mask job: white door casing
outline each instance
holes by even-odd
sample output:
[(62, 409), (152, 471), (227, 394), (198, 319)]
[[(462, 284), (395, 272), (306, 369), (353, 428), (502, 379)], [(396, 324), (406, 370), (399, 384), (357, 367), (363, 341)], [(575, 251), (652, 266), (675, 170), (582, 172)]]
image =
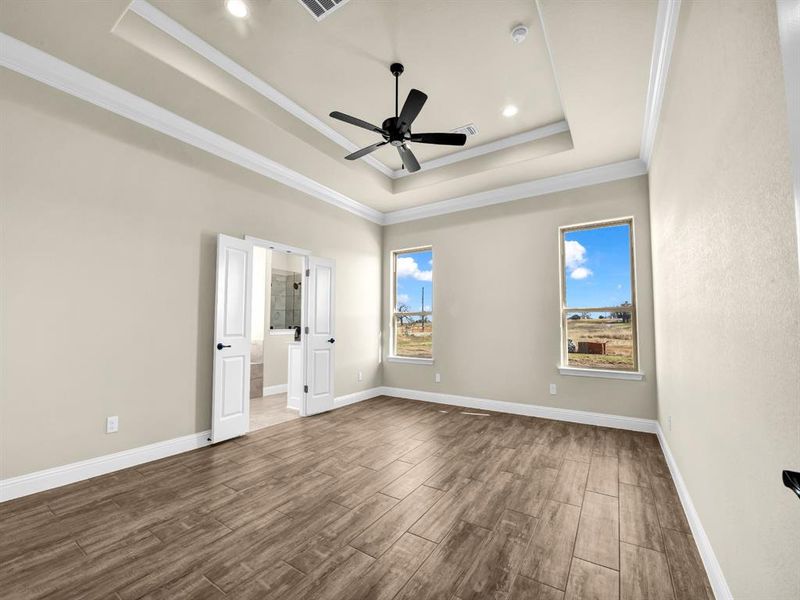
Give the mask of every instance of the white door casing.
[(217, 246), (216, 294), (214, 338), (213, 384), (211, 442), (215, 443), (246, 434), (249, 428), (250, 350), (253, 265), (253, 251), (251, 242), (219, 234)]
[(307, 300), (306, 322), (308, 329), (306, 340), (306, 382), (308, 389), (306, 395), (305, 414), (310, 415), (330, 410), (334, 407), (335, 340), (335, 261), (316, 257), (310, 256), (307, 263)]

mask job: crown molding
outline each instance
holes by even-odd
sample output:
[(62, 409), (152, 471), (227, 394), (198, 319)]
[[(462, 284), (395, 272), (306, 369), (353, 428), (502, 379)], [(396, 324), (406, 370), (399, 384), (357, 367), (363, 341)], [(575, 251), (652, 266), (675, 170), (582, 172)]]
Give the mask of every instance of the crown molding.
[[(360, 147), (263, 80), (189, 30), (160, 10), (144, 0), (133, 0), (126, 10), (134, 13), (164, 33), (171, 37), (231, 76), (294, 116), (349, 152), (357, 151)], [(547, 137), (570, 130), (567, 121), (562, 121), (500, 139), (495, 141), (452, 153), (442, 157), (420, 163), (422, 170), (426, 171)], [(372, 156), (366, 156), (362, 160), (391, 179), (395, 179), (412, 175), (403, 169), (393, 170)]]
[[(563, 120), (551, 124), (484, 144), (472, 147), (421, 163), (422, 170), (427, 171), (473, 158), (483, 155), (559, 134), (570, 130), (567, 122)], [(400, 178), (412, 175), (401, 168), (392, 172), (392, 178)]]
[(657, 11), (657, 15), (646, 105), (642, 134), (642, 140), (640, 152), (640, 158), (649, 167), (655, 141), (666, 84), (675, 37), (680, 9), (681, 0), (659, 0)]
[[(416, 207), (384, 213), (363, 204), (283, 165), (138, 96), (5, 34), (0, 33), (0, 65), (205, 151), (324, 201), (377, 224), (386, 225), (438, 216), (646, 174), (648, 165), (640, 158), (544, 178), (448, 199)], [(534, 131), (543, 137), (567, 126), (564, 121)], [(672, 4), (677, 0), (661, 0), (661, 4)], [(133, 0), (141, 6), (144, 0)], [(532, 131), (521, 135), (531, 136)]]
[(531, 181), (427, 204), (416, 207), (385, 213), (384, 224), (388, 225), (448, 214), (562, 191), (643, 175), (647, 173), (647, 166), (639, 158)]
[[(294, 116), (349, 152), (353, 152), (360, 147), (270, 85), (161, 11), (144, 0), (133, 0), (126, 10), (134, 13), (191, 50)], [(388, 177), (392, 177), (393, 170), (369, 155), (364, 161)]]
[(383, 224), (383, 213), (361, 203), (283, 165), (159, 106), (5, 34), (0, 31), (0, 65), (162, 133), (298, 190), (378, 224)]

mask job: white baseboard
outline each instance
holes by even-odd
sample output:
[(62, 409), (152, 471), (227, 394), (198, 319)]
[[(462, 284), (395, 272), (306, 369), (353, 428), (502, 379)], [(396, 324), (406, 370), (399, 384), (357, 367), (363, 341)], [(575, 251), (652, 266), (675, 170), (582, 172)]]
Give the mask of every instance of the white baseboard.
[(338, 408), (359, 402), (379, 396), (383, 394), (383, 388), (379, 387), (375, 387), (335, 398), (334, 403), (334, 408)]
[(486, 399), (383, 386), (380, 393), (384, 395), (442, 404), (446, 404), (469, 408), (499, 412), (593, 425), (651, 433), (656, 433), (658, 423), (654, 420), (569, 409)]
[(688, 489), (681, 475), (676, 462), (667, 442), (660, 424), (658, 424), (656, 433), (679, 496), (697, 547), (714, 593), (717, 600), (734, 600), (725, 578), (723, 572), (691, 499)]
[(5, 501), (73, 483), (126, 468), (196, 449), (210, 444), (209, 440), (210, 430), (119, 452), (6, 479), (0, 481), (0, 502)]
[[(203, 447), (209, 444), (210, 431), (201, 432), (148, 445), (27, 474), (16, 477), (0, 480), (0, 502), (6, 501), (74, 483), (87, 479)], [(380, 388), (374, 388), (336, 398), (334, 402), (337, 408), (365, 400), (380, 395)], [(264, 396), (286, 391), (286, 385), (264, 387)]]
[(264, 386), (262, 392), (263, 396), (269, 396), (288, 392), (288, 384), (277, 384), (279, 385), (268, 386)]

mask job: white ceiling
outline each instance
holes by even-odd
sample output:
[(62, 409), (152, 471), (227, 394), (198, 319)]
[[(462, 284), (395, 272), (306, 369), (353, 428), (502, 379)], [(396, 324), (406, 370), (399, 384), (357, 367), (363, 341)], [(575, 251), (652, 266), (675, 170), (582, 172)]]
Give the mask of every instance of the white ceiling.
[[(243, 22), (230, 17), (217, 2), (176, 2), (169, 0), (152, 0), (152, 4), (361, 147), (377, 142), (376, 135), (329, 118), (330, 111), (338, 110), (379, 125), (387, 117), (394, 115), (394, 80), (388, 66), (397, 60), (407, 68), (400, 80), (400, 105), (411, 87), (427, 92), (429, 100), (414, 125), (414, 131), (448, 131), (471, 122), (481, 130), (467, 145), (483, 144), (563, 120), (562, 108), (536, 6), (531, 0), (510, 0), (502, 2), (404, 0), (400, 2), (352, 0), (318, 23), (297, 0), (252, 3), (251, 16)], [(452, 147), (416, 145), (412, 148), (421, 162), (457, 151)], [(374, 156), (394, 170), (402, 166), (394, 148), (381, 148)], [(520, 22), (531, 28), (527, 39), (519, 45), (511, 41), (510, 30)], [(505, 118), (501, 110), (509, 103), (521, 109), (515, 117)]]
[[(380, 211), (405, 209), (637, 158), (641, 142), (658, 0), (559, 0), (483, 2), (353, 0), (318, 24), (295, 0), (251, 1), (252, 18), (237, 22), (224, 11), (222, 0), (187, 2), (153, 1), (169, 20), (208, 43), (321, 122), (336, 135), (366, 145), (373, 141), (371, 134), (326, 117), (334, 108), (375, 122), (392, 111), (393, 92), (388, 63), (399, 59), (407, 65), (400, 90), (415, 86), (430, 95), (415, 130), (447, 130), (474, 120), (482, 132), (470, 141), (473, 147), (565, 118), (569, 131), (395, 180), (363, 162), (343, 161), (347, 149), (216, 65), (128, 10), (128, 0), (97, 2), (4, 0), (0, 6), (0, 30), (14, 37), (188, 119), (348, 197)], [(532, 28), (523, 45), (513, 45), (508, 31), (519, 20)], [(499, 116), (503, 104), (514, 101), (522, 109), (514, 120)], [(422, 161), (452, 149), (414, 146)], [(388, 147), (377, 157), (393, 167), (400, 166)]]

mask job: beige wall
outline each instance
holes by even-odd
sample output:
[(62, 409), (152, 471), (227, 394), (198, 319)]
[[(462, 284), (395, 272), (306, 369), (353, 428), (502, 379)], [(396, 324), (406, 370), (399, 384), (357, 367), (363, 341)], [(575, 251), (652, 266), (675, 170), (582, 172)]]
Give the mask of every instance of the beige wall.
[(774, 2), (683, 1), (650, 179), (659, 405), (659, 416), (668, 441), (734, 597), (740, 600), (800, 598), (800, 547), (795, 533), (800, 530), (800, 504), (780, 482), (781, 469), (800, 468), (800, 307), (785, 105)]
[[(389, 324), (390, 251), (431, 244), (434, 252), (434, 366), (384, 363), (384, 385), (498, 400), (649, 418), (656, 416), (647, 177), (639, 177), (470, 211), (386, 227), (384, 237), (384, 324)], [(560, 314), (558, 230), (560, 226), (627, 216), (635, 217), (640, 365), (645, 374), (644, 382), (561, 376), (556, 369), (560, 361)], [(549, 395), (549, 383), (557, 383), (558, 395)], [(384, 355), (388, 355), (388, 328), (384, 333)], [(442, 383), (434, 383), (434, 373), (441, 373)]]
[[(2, 187), (2, 397), (0, 401), (0, 479), (198, 432), (210, 427), (210, 406), (216, 233), (238, 236), (249, 234), (305, 248), (337, 261), (337, 396), (379, 385), (380, 227), (8, 71), (0, 69), (0, 180)], [(119, 415), (120, 432), (104, 434), (105, 417)], [(364, 371), (364, 381), (357, 384), (358, 370)]]

